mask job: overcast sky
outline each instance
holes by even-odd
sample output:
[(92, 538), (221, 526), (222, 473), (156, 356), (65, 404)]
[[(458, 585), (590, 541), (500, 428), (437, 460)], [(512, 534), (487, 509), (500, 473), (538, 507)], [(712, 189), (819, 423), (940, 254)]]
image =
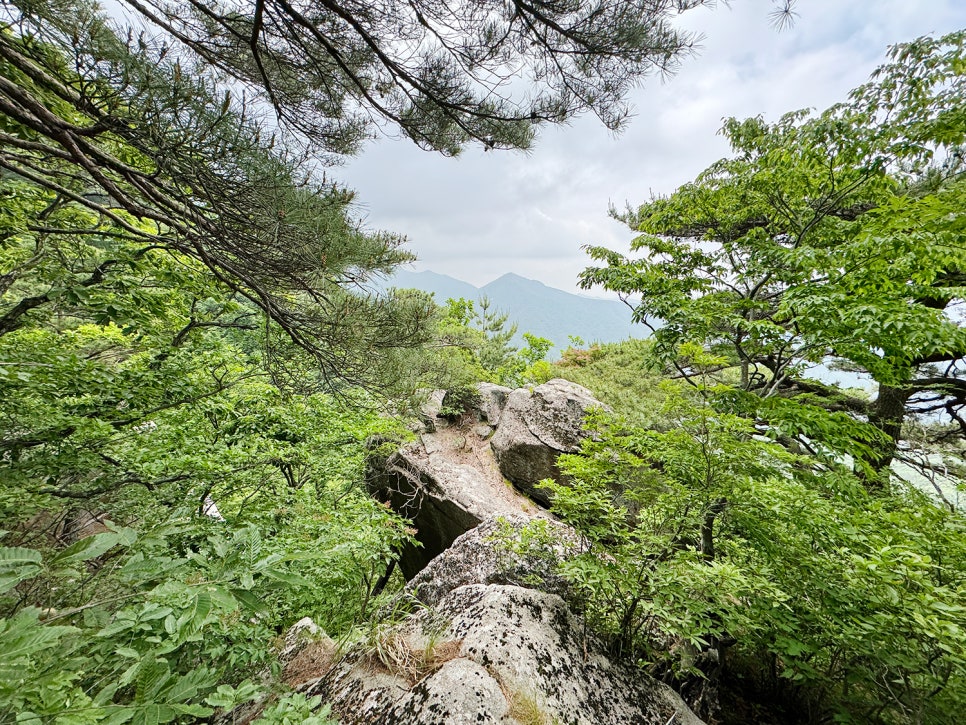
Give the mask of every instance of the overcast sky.
[(480, 286), (510, 271), (568, 291), (576, 291), (576, 276), (588, 263), (579, 246), (590, 242), (625, 249), (633, 233), (607, 215), (609, 205), (640, 204), (654, 194), (667, 194), (727, 153), (727, 146), (717, 133), (723, 118), (760, 115), (775, 121), (782, 113), (799, 108), (823, 109), (845, 98), (849, 90), (862, 83), (883, 59), (888, 45), (928, 34), (939, 34), (966, 27), (966, 3), (961, 0), (798, 0), (796, 24), (780, 32), (769, 25), (770, 0), (734, 0), (732, 7), (699, 8), (680, 16), (681, 26), (705, 35), (697, 56), (685, 59), (680, 72), (666, 81), (650, 78), (633, 96), (636, 115), (622, 135), (615, 137), (592, 117), (580, 118), (568, 126), (545, 129), (531, 154), (470, 149), (454, 160), (420, 150), (403, 138), (385, 138), (370, 143), (360, 155), (332, 173), (358, 192), (358, 211), (372, 227), (404, 233), (419, 259), (414, 268), (447, 274)]

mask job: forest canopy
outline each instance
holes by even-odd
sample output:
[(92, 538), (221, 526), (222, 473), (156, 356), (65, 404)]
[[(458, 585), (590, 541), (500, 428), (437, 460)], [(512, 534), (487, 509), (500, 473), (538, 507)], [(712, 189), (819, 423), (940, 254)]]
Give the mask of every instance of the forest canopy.
[[(966, 248), (963, 231), (966, 76), (963, 69), (964, 33), (897, 45), (869, 83), (853, 91), (849, 100), (818, 114), (795, 111), (770, 124), (759, 118), (726, 120), (722, 131), (734, 152), (673, 193), (615, 215), (641, 234), (631, 244), (638, 257), (628, 257), (601, 247), (588, 247), (591, 257), (605, 264), (582, 273), (584, 287), (599, 285), (632, 299), (636, 320), (661, 319), (662, 326), (652, 331), (663, 361), (685, 380), (706, 372), (733, 389), (731, 409), (757, 420), (770, 435), (785, 436), (816, 455), (852, 455), (872, 479), (890, 467), (907, 419), (948, 424), (934, 431), (933, 439), (955, 442), (966, 436), (966, 327), (963, 323), (966, 282)], [(805, 375), (807, 368), (826, 363), (869, 375), (879, 390), (873, 400), (826, 386)], [(805, 403), (840, 417), (807, 419)]]
[[(770, 124), (761, 118), (725, 120), (723, 132), (733, 152), (672, 193), (614, 215), (636, 232), (629, 256), (598, 245), (586, 248), (597, 264), (583, 272), (580, 283), (618, 292), (652, 334), (645, 349), (603, 346), (584, 355), (564, 354), (565, 375), (601, 390), (622, 415), (600, 417), (579, 455), (560, 457), (568, 483), (548, 481), (556, 512), (585, 535), (586, 554), (562, 567), (582, 591), (587, 614), (615, 642), (685, 688), (695, 667), (705, 694), (722, 681), (771, 705), (789, 722), (941, 723), (966, 706), (963, 616), (966, 610), (962, 491), (966, 459), (966, 177), (962, 151), (966, 136), (966, 32), (896, 45), (868, 83), (825, 112), (795, 111)], [(808, 373), (820, 364), (867, 376), (873, 387), (847, 389), (821, 382)], [(689, 641), (684, 655), (670, 655), (656, 631)]]

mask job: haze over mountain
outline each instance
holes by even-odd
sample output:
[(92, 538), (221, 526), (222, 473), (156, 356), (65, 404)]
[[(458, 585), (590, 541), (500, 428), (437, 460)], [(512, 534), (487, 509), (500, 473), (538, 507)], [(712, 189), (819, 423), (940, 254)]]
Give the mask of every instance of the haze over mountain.
[(644, 326), (632, 323), (630, 310), (620, 301), (589, 298), (549, 287), (540, 282), (510, 272), (479, 288), (449, 276), (429, 271), (417, 272), (401, 270), (386, 283), (387, 287), (413, 288), (433, 293), (438, 304), (442, 304), (449, 298), (464, 298), (475, 301), (485, 296), (489, 299), (493, 308), (510, 316), (508, 322), (518, 324), (518, 333), (514, 343), (523, 344), (522, 333), (528, 332), (551, 340), (555, 345), (549, 356), (556, 359), (570, 344), (567, 336), (578, 336), (588, 344), (595, 342), (616, 342), (632, 337), (646, 337), (648, 333)]

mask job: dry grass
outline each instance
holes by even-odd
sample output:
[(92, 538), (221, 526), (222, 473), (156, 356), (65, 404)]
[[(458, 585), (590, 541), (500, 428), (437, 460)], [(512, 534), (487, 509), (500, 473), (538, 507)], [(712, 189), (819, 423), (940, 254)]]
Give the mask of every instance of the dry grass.
[(320, 677), (329, 671), (338, 658), (338, 649), (331, 641), (309, 642), (288, 662), (284, 666), (281, 678), (284, 683), (292, 688), (316, 678)]
[(508, 716), (522, 725), (557, 725), (557, 721), (548, 714), (533, 695), (521, 689), (510, 688), (501, 681), (501, 688), (508, 704)]
[(380, 666), (392, 674), (403, 677), (413, 684), (439, 669), (445, 663), (459, 657), (462, 640), (451, 639), (441, 640), (431, 637), (422, 642), (416, 641), (411, 637), (394, 631), (384, 636), (377, 636), (366, 657), (374, 666)]

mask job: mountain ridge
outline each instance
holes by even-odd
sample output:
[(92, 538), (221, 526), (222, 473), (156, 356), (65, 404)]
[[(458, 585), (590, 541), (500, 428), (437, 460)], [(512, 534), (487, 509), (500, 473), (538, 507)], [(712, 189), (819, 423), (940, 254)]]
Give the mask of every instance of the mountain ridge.
[(475, 301), (487, 297), (493, 308), (508, 315), (508, 324), (517, 324), (518, 330), (513, 344), (524, 345), (522, 333), (527, 332), (551, 340), (554, 346), (549, 357), (554, 360), (570, 345), (569, 336), (579, 337), (588, 344), (616, 342), (632, 337), (647, 337), (646, 328), (631, 321), (631, 311), (619, 301), (582, 296), (561, 290), (509, 271), (481, 288), (448, 275), (427, 270), (419, 272), (400, 270), (387, 280), (383, 287), (413, 288), (432, 293), (438, 304), (443, 304), (449, 298), (461, 297)]

